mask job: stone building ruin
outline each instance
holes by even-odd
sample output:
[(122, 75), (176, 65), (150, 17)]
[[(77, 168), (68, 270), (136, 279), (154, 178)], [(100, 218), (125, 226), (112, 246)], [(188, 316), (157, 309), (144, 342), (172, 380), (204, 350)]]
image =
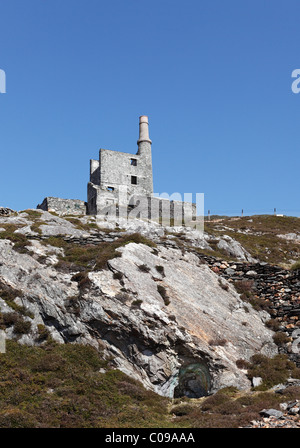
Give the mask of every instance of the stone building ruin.
[(132, 197), (152, 197), (153, 193), (153, 181), (152, 166), (151, 141), (149, 137), (149, 125), (147, 116), (141, 116), (139, 119), (139, 138), (137, 142), (138, 149), (136, 154), (127, 153), (105, 149), (100, 149), (98, 160), (90, 160), (90, 182), (88, 183), (87, 200), (87, 213), (95, 215), (100, 214), (110, 206), (114, 204), (125, 206), (130, 203)]
[(87, 202), (77, 200), (48, 197), (36, 207), (44, 210), (57, 212), (61, 214), (80, 214), (97, 215), (130, 218), (138, 218), (146, 220), (151, 220), (166, 224), (172, 219), (177, 226), (196, 219), (196, 203), (165, 199), (155, 196), (153, 190), (152, 155), (151, 141), (149, 135), (149, 124), (147, 116), (143, 115), (139, 117), (139, 137), (137, 141), (138, 148), (136, 154), (128, 153), (106, 149), (99, 149), (99, 159), (90, 159), (90, 179), (87, 186)]

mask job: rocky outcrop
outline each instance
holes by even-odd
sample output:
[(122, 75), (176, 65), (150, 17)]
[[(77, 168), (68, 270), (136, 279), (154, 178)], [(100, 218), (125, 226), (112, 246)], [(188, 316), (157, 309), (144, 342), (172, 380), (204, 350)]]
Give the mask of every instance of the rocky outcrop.
[(9, 216), (13, 214), (15, 212), (11, 209), (6, 207), (0, 207), (0, 217), (5, 216)]
[[(23, 319), (30, 324), (30, 331), (18, 336), (20, 343), (29, 344), (40, 344), (39, 332), (42, 324), (49, 331), (53, 339), (61, 343), (76, 343), (90, 344), (103, 350), (114, 366), (142, 382), (147, 387), (165, 396), (182, 396), (198, 397), (232, 385), (244, 390), (252, 387), (245, 372), (237, 367), (236, 361), (240, 359), (249, 360), (254, 353), (261, 353), (271, 357), (278, 352), (273, 340), (273, 332), (263, 324), (271, 316), (263, 311), (258, 312), (243, 302), (231, 283), (222, 278), (209, 267), (195, 249), (209, 245), (210, 237), (188, 229), (184, 230), (187, 246), (184, 250), (166, 230), (158, 226), (147, 226), (137, 220), (120, 231), (121, 224), (111, 232), (107, 232), (107, 222), (100, 223), (103, 231), (92, 226), (90, 230), (79, 228), (73, 223), (42, 211), (38, 219), (39, 231), (33, 226), (34, 218), (26, 213), (2, 220), (4, 225), (8, 223), (19, 223), (16, 231), (28, 237), (28, 250), (26, 254), (13, 249), (15, 243), (5, 238), (0, 239), (0, 285), (14, 291), (14, 303), (24, 311)], [(51, 245), (47, 238), (54, 235), (63, 235), (64, 241), (72, 244), (94, 246), (115, 241), (120, 235), (129, 234), (134, 231), (149, 236), (157, 247), (151, 247), (146, 244), (130, 243), (117, 248), (119, 256), (109, 260), (105, 269), (97, 270), (62, 272), (55, 265), (64, 252), (64, 248)], [(13, 311), (12, 304), (3, 297), (0, 300), (0, 310), (3, 315)], [(16, 337), (14, 326), (10, 325), (5, 330), (8, 338)], [(87, 224), (89, 219), (85, 217), (80, 220), (82, 225)], [(171, 229), (173, 233), (178, 233), (178, 229)]]

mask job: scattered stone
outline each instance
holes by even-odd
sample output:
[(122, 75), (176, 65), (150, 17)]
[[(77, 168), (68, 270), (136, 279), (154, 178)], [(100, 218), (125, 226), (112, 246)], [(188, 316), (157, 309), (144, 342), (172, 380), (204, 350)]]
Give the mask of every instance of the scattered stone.
[(269, 417), (273, 416), (277, 418), (281, 418), (284, 415), (283, 412), (275, 409), (265, 409), (261, 411), (260, 410), (260, 415), (264, 416)]
[(259, 420), (252, 420), (246, 428), (300, 428), (300, 419), (299, 415), (300, 411), (300, 399), (292, 402), (284, 402), (279, 404), (281, 411), (273, 409), (263, 410), (259, 414), (263, 417)]
[(256, 271), (252, 270), (248, 270), (250, 271), (246, 272), (246, 275), (250, 277), (253, 277), (254, 275), (254, 277), (258, 275)]
[(226, 274), (231, 275), (235, 274), (235, 270), (231, 268), (226, 268), (225, 271)]
[(252, 380), (252, 385), (253, 387), (257, 387), (261, 385), (262, 383), (262, 378), (260, 377), (253, 377)]

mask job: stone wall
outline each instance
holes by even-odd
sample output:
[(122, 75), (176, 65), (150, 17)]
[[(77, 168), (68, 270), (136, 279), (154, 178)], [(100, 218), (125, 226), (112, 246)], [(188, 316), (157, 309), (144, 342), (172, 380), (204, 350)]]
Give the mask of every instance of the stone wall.
[(136, 218), (158, 222), (164, 225), (170, 225), (170, 222), (175, 225), (182, 225), (183, 222), (187, 223), (196, 218), (196, 205), (197, 204), (179, 201), (171, 201), (167, 199), (147, 196), (142, 196), (134, 195), (123, 205), (115, 203), (113, 195), (105, 195), (105, 201), (103, 201), (103, 196), (100, 194), (92, 196), (93, 185), (89, 184), (88, 189), (89, 187), (91, 199), (88, 204), (88, 209), (87, 213), (102, 216), (121, 217), (133, 219)]
[(239, 282), (249, 283), (254, 299), (259, 299), (265, 302), (265, 308), (270, 314), (272, 319), (276, 320), (278, 325), (278, 331), (285, 333), (290, 338), (289, 342), (279, 347), (279, 351), (283, 353), (287, 353), (292, 360), (300, 367), (300, 353), (294, 353), (293, 343), (299, 339), (298, 347), (300, 351), (300, 270), (291, 271), (265, 263), (256, 263), (252, 264), (232, 261), (230, 262), (218, 260), (216, 258), (203, 255), (202, 257), (209, 265), (213, 271), (232, 283)]
[(150, 196), (153, 192), (151, 149), (149, 145), (148, 151), (138, 154), (133, 154), (101, 149), (99, 155), (99, 162), (95, 160), (90, 160), (90, 181), (88, 185), (88, 214), (98, 214), (97, 209), (100, 210), (107, 206), (121, 201), (128, 203), (130, 197), (134, 195), (145, 195)]
[(86, 202), (76, 199), (66, 199), (51, 197), (46, 197), (41, 204), (37, 204), (37, 209), (48, 211), (53, 211), (59, 214), (77, 214), (79, 215), (86, 214)]

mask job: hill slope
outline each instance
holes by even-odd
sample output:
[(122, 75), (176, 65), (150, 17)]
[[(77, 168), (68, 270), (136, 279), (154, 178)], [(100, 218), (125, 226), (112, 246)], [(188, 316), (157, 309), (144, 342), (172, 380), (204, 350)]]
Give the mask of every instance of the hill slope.
[[(93, 347), (106, 366), (116, 372), (120, 370), (132, 378), (134, 386), (126, 386), (125, 390), (136, 387), (138, 380), (148, 389), (167, 397), (201, 397), (227, 387), (235, 387), (239, 390), (249, 391), (252, 385), (246, 370), (238, 361), (249, 362), (254, 353), (271, 357), (278, 353), (278, 347), (273, 341), (274, 331), (264, 324), (270, 320), (270, 315), (261, 307), (256, 309), (242, 297), (229, 277), (221, 276), (206, 259), (205, 254), (221, 253), (228, 259), (233, 258), (247, 264), (256, 262), (250, 250), (246, 250), (228, 234), (222, 233), (220, 237), (210, 234), (219, 231), (210, 227), (207, 235), (185, 228), (160, 227), (154, 224), (148, 225), (139, 220), (117, 223), (97, 220), (93, 217), (57, 216), (51, 213), (34, 210), (19, 212), (0, 217), (0, 324), (8, 340), (13, 340), (22, 345), (44, 350), (55, 342), (76, 348), (78, 344)], [(109, 420), (95, 419), (91, 425), (107, 425)], [(169, 425), (170, 421), (167, 416), (164, 424)], [(63, 349), (52, 348), (56, 353)], [(137, 393), (147, 397), (146, 392)], [(87, 425), (86, 420), (78, 425)], [(15, 346), (8, 343), (8, 349)], [(154, 414), (152, 424), (157, 420)]]

